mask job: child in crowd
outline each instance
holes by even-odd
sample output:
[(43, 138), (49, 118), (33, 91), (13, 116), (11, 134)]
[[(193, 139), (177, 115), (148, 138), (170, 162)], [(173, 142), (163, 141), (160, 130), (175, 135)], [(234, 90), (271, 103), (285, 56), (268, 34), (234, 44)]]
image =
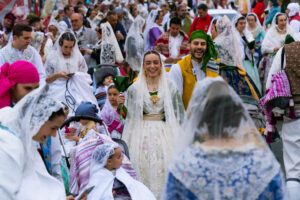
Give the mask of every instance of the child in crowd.
[(97, 71), (95, 73), (95, 81), (97, 89), (95, 91), (95, 95), (100, 109), (101, 111), (103, 107), (107, 98), (107, 89), (110, 84), (113, 83), (113, 80), (117, 73), (116, 72), (114, 68), (112, 67), (106, 66), (108, 67), (102, 67)]
[(109, 143), (100, 145), (94, 150), (92, 158), (90, 176), (89, 184), (86, 188), (94, 187), (88, 195), (87, 200), (97, 200), (101, 199), (110, 200), (114, 200), (118, 199), (127, 200), (131, 199), (134, 200), (154, 200), (155, 198), (151, 191), (143, 184), (132, 178), (122, 167), (122, 159), (121, 154), (122, 152), (119, 146), (115, 143)]
[(107, 90), (108, 100), (105, 104), (102, 110), (100, 115), (103, 122), (107, 125), (109, 133), (110, 133), (112, 138), (121, 139), (122, 134), (123, 130), (124, 124), (122, 120), (120, 120), (120, 115), (118, 111), (119, 106), (118, 99), (120, 93), (114, 84), (110, 84), (112, 85), (109, 85)]
[(97, 106), (89, 102), (82, 102), (78, 107), (75, 112), (75, 116), (70, 118), (75, 118), (74, 120), (80, 122), (78, 123), (73, 123), (71, 127), (70, 128), (66, 127), (65, 137), (77, 143), (84, 139), (86, 140), (87, 139), (95, 136), (97, 132), (101, 132), (99, 127), (97, 123), (101, 121), (97, 114), (98, 114), (98, 110)]

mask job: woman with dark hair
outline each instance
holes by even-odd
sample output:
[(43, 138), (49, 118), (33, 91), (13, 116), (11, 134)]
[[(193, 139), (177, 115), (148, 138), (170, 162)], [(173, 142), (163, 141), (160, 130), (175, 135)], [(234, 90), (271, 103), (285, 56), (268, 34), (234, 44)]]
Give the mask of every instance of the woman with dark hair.
[(265, 31), (261, 25), (259, 18), (256, 14), (251, 12), (251, 13), (248, 14), (246, 18), (247, 22), (246, 24), (246, 28), (252, 35), (255, 40), (255, 50), (254, 57), (256, 66), (258, 66), (259, 63), (262, 57), (261, 54), (261, 44), (265, 36)]
[(46, 198), (55, 200), (58, 199), (66, 199), (64, 187), (62, 183), (49, 174), (42, 159), (37, 150), (38, 143), (44, 143), (48, 137), (55, 137), (57, 130), (65, 119), (66, 115), (64, 111), (64, 106), (50, 97), (48, 93), (48, 87), (46, 86), (34, 91), (27, 95), (12, 108), (8, 107), (0, 110), (0, 155), (1, 161), (0, 170), (1, 178), (0, 183), (1, 199), (25, 199), (38, 200)]
[(165, 174), (168, 163), (173, 150), (173, 142), (179, 128), (179, 123), (183, 120), (184, 114), (184, 107), (176, 85), (168, 79), (166, 72), (163, 67), (159, 53), (151, 50), (144, 54), (142, 67), (136, 82), (131, 85), (127, 92), (127, 100), (126, 104), (128, 111), (126, 122), (123, 133), (123, 137), (129, 148), (131, 161), (137, 173), (138, 180), (142, 182), (153, 192), (157, 199), (159, 199), (163, 185), (165, 181)]
[(252, 35), (246, 28), (246, 17), (243, 16), (239, 14), (238, 14), (234, 17), (233, 22), (233, 27), (234, 27), (239, 39), (239, 45), (240, 49), (241, 57), (243, 63), (242, 67), (247, 71), (247, 73), (251, 78), (260, 92), (261, 92), (261, 83), (259, 77), (258, 70), (255, 64), (254, 54), (255, 52), (255, 41)]
[(262, 199), (277, 200), (285, 199), (284, 186), (284, 178), (279, 164), (270, 150), (261, 137), (243, 104), (242, 101), (230, 86), (225, 83), (223, 79), (219, 78), (207, 78), (197, 83), (195, 87), (194, 92), (187, 111), (188, 114), (182, 126), (182, 132), (177, 142), (173, 160), (169, 166), (169, 172), (162, 200), (183, 199), (190, 200), (217, 199), (241, 199), (245, 200), (256, 199)]
[(47, 76), (46, 81), (47, 83), (51, 83), (60, 78), (66, 79), (70, 78), (69, 74), (73, 74), (80, 71), (83, 72), (87, 72), (87, 66), (83, 56), (82, 55), (79, 50), (76, 39), (73, 33), (69, 32), (65, 32), (60, 36), (56, 42), (55, 47), (48, 55), (45, 64), (45, 68)]

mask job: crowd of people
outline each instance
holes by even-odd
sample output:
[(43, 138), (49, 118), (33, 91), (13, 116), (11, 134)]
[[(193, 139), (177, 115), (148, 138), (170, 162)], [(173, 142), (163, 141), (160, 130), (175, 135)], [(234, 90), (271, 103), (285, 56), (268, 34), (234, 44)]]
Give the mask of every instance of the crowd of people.
[[(99, 200), (120, 199), (124, 200), (185, 199), (285, 199), (300, 200), (300, 137), (298, 133), (300, 126), (300, 77), (299, 73), (300, 27), (300, 5), (289, 1), (277, 0), (201, 0), (195, 1), (175, 0), (171, 1), (159, 0), (112, 0), (64, 1), (46, 0), (41, 15), (29, 14), (24, 21), (20, 21), (10, 12), (5, 15), (0, 29), (0, 199), (48, 200)], [(282, 139), (283, 165), (278, 162), (277, 157), (270, 149), (270, 143)]]

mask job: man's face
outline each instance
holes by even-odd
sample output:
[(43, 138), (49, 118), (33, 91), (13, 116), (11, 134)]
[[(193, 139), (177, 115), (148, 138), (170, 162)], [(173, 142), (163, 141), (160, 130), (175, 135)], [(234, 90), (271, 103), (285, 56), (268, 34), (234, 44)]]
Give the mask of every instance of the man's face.
[(12, 20), (7, 18), (5, 18), (4, 21), (4, 27), (9, 28), (12, 26)]
[(96, 17), (97, 13), (97, 11), (96, 10), (92, 10), (90, 16), (90, 18), (94, 19), (92, 18)]
[(19, 50), (23, 50), (27, 48), (31, 41), (31, 32), (23, 31), (22, 30), (22, 35), (18, 37), (19, 36), (14, 35), (16, 36), (13, 36), (14, 40), (16, 44), (16, 46)]
[(74, 8), (72, 7), (70, 7), (69, 10), (66, 11), (66, 16), (69, 17), (74, 13)]
[(182, 19), (184, 19), (186, 16), (186, 10), (187, 12), (186, 7), (181, 7), (178, 11), (178, 17)]
[(113, 29), (115, 29), (117, 25), (118, 19), (117, 15), (110, 15), (108, 18), (108, 22), (109, 22)]
[(62, 53), (67, 56), (71, 56), (70, 55), (73, 49), (75, 42), (76, 41), (73, 41), (63, 40), (63, 45), (61, 47)]
[(71, 17), (71, 22), (73, 29), (74, 30), (76, 31), (80, 29), (81, 28), (83, 24), (83, 20), (81, 18), (79, 14), (73, 14)]
[(201, 10), (203, 9), (198, 9), (198, 13), (200, 18), (205, 18), (207, 14), (207, 11)]
[(190, 44), (189, 45), (190, 49), (190, 53), (191, 53), (193, 59), (199, 61), (199, 62), (202, 61), (203, 57), (207, 47), (207, 43), (206, 40), (198, 38), (199, 39), (196, 39), (192, 40)]
[(181, 26), (177, 24), (171, 24), (170, 27), (170, 32), (171, 36), (176, 37), (179, 33)]

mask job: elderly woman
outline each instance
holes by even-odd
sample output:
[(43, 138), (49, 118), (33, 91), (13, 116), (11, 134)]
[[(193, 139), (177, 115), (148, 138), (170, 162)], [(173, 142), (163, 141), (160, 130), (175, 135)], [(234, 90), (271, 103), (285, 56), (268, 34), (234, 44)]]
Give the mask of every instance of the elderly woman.
[(51, 136), (55, 137), (57, 129), (60, 127), (66, 116), (63, 105), (51, 98), (47, 92), (48, 87), (46, 86), (29, 94), (16, 104), (14, 108), (8, 107), (0, 110), (0, 156), (1, 160), (0, 171), (1, 176), (0, 185), (1, 199), (24, 199), (37, 200), (46, 198), (55, 200), (58, 199), (66, 199), (66, 197), (63, 184), (49, 174), (41, 157), (37, 149), (38, 143), (43, 143), (47, 138)]
[(241, 199), (245, 200), (256, 199), (263, 199), (276, 200), (285, 198), (284, 191), (284, 180), (279, 164), (257, 131), (248, 113), (244, 107), (241, 100), (230, 86), (229, 86), (220, 78), (207, 78), (202, 81), (198, 82), (194, 90), (193, 96), (188, 107), (187, 116), (184, 122), (182, 130), (184, 131), (179, 138), (174, 155), (174, 160), (170, 166), (164, 195), (162, 199), (183, 199), (187, 200), (218, 199)]
[(137, 172), (137, 176), (138, 180), (144, 183), (154, 194), (159, 199), (165, 179), (165, 171), (172, 153), (173, 147), (173, 141), (179, 128), (179, 122), (183, 119), (184, 109), (181, 97), (175, 84), (169, 80), (164, 69), (158, 52), (154, 51), (148, 51), (144, 56), (141, 71), (135, 83), (129, 87), (128, 92), (127, 104), (128, 114), (125, 127), (123, 133), (123, 137), (129, 147), (131, 160), (133, 165)]

